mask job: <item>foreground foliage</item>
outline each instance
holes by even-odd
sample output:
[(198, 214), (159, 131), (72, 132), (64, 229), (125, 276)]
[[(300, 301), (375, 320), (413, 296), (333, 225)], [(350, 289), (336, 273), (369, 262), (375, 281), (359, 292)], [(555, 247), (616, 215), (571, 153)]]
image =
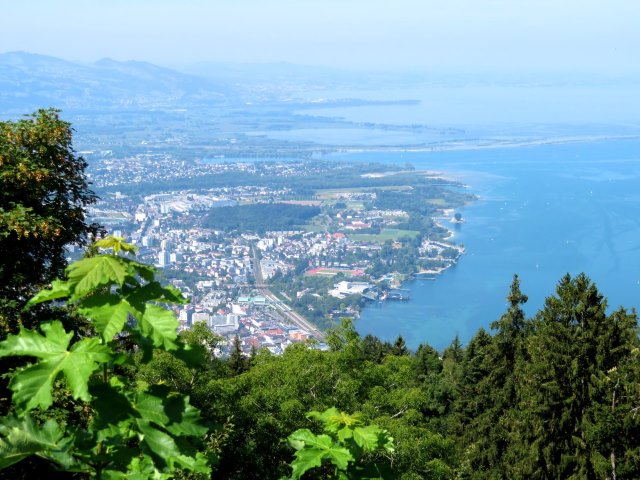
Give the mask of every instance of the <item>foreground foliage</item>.
[[(189, 362), (203, 362), (202, 351), (186, 347), (178, 341), (176, 315), (159, 304), (184, 303), (185, 299), (174, 288), (162, 286), (154, 280), (154, 269), (117, 253), (132, 253), (134, 248), (113, 237), (96, 242), (95, 248), (109, 248), (114, 254), (101, 254), (75, 262), (66, 271), (67, 280), (55, 280), (50, 289), (41, 291), (29, 302), (29, 306), (53, 300), (64, 301), (90, 319), (97, 336), (74, 339), (74, 332), (66, 332), (60, 320), (42, 323), (39, 331), (22, 328), (18, 335), (11, 335), (0, 344), (0, 356), (19, 356), (36, 358), (34, 362), (12, 372), (9, 386), (13, 394), (14, 413), (0, 420), (0, 467), (4, 468), (32, 455), (37, 455), (68, 471), (85, 473), (97, 478), (171, 478), (178, 469), (204, 473), (210, 472), (210, 458), (198, 450), (208, 429), (201, 421), (199, 411), (191, 405), (187, 396), (171, 391), (166, 385), (143, 382), (131, 383), (123, 373), (133, 362), (133, 350), (124, 348), (126, 341), (135, 344), (148, 359), (157, 348)], [(84, 418), (73, 426), (51, 419), (43, 420), (54, 403), (57, 389), (63, 386), (76, 404), (85, 410)]]
[(293, 432), (287, 439), (289, 445), (296, 450), (295, 459), (292, 463), (292, 479), (300, 479), (306, 472), (314, 471), (323, 478), (350, 479), (374, 479), (391, 478), (390, 457), (384, 455), (394, 453), (393, 440), (387, 431), (375, 425), (363, 426), (359, 416), (347, 414), (331, 407), (323, 412), (310, 412), (307, 417), (321, 422), (325, 433), (318, 435), (305, 428)]

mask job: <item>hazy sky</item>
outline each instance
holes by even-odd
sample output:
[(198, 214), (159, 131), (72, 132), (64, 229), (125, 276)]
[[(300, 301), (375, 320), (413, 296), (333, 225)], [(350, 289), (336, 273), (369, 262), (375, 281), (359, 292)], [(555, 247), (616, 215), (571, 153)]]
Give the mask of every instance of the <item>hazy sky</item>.
[(640, 72), (640, 0), (259, 0), (0, 0), (0, 52), (19, 50), (56, 56), (71, 60), (92, 61), (105, 57), (121, 60), (136, 59), (171, 66), (176, 66), (203, 61), (272, 62), (277, 61), (358, 69), (410, 69), (453, 71), (521, 71)]

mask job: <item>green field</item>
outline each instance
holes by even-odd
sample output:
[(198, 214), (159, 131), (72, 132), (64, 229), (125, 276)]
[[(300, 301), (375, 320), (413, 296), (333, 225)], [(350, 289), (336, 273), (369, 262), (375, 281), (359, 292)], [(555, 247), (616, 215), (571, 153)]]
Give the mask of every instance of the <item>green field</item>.
[(308, 232), (326, 232), (328, 228), (324, 225), (314, 224), (306, 224), (305, 226), (304, 224), (304, 229)]
[(348, 200), (344, 203), (346, 203), (348, 209), (355, 210), (363, 210), (364, 208), (364, 203), (361, 201), (354, 201)]
[(349, 234), (347, 235), (350, 240), (362, 242), (372, 242), (383, 243), (388, 240), (396, 240), (402, 237), (409, 237), (414, 238), (420, 233), (417, 231), (386, 228), (382, 230), (380, 234)]

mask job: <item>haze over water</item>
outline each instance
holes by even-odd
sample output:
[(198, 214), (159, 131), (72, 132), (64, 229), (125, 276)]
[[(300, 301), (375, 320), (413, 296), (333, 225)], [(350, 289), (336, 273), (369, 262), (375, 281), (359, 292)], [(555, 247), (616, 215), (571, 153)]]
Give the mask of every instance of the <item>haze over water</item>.
[(332, 158), (403, 164), (410, 161), (418, 169), (442, 170), (466, 184), (481, 199), (461, 210), (467, 222), (456, 228), (455, 241), (465, 244), (467, 252), (455, 267), (441, 275), (434, 281), (418, 279), (406, 285), (412, 298), (409, 302), (390, 302), (366, 307), (356, 326), (362, 335), (370, 333), (391, 341), (400, 333), (412, 348), (425, 341), (441, 350), (458, 334), (464, 343), (481, 327), (487, 328), (506, 311), (506, 299), (513, 274), (520, 274), (522, 291), (529, 296), (526, 312), (533, 314), (543, 306), (545, 297), (553, 293), (557, 281), (567, 272), (573, 275), (585, 271), (608, 299), (610, 308), (638, 306), (640, 296), (640, 192), (640, 139), (612, 140), (507, 148), (405, 153), (362, 153), (337, 155)]

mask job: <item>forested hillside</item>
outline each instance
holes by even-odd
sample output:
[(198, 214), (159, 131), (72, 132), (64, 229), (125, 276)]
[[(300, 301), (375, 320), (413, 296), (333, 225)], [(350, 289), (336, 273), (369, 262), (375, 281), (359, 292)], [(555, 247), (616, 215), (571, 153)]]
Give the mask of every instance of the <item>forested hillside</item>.
[[(538, 314), (528, 319), (521, 308), (527, 300), (515, 276), (508, 297), (508, 308), (499, 319), (485, 319), (490, 331), (481, 330), (464, 346), (457, 338), (441, 353), (430, 347), (428, 338), (412, 353), (401, 338), (390, 344), (370, 336), (361, 338), (348, 320), (328, 331), (328, 351), (320, 351), (314, 342), (295, 344), (278, 357), (260, 350), (245, 358), (237, 348), (228, 359), (216, 356), (217, 339), (202, 323), (177, 335), (178, 322), (170, 305), (186, 302), (180, 292), (157, 281), (154, 268), (135, 261), (135, 248), (112, 236), (90, 244), (85, 258), (66, 267), (59, 242), (85, 241), (97, 227), (86, 224), (82, 210), (93, 198), (82, 178), (84, 164), (75, 157), (69, 143), (70, 127), (49, 110), (19, 124), (3, 123), (0, 132), (1, 187), (12, 195), (0, 196), (0, 262), (2, 306), (1, 359), (0, 478), (208, 478), (237, 479), (324, 478), (477, 479), (631, 479), (640, 478), (640, 353), (635, 310), (608, 310), (606, 300), (585, 274), (563, 277)], [(36, 140), (48, 148), (22, 148), (20, 142)], [(78, 191), (57, 189), (71, 178)], [(71, 216), (73, 231), (61, 239), (62, 231)], [(47, 210), (39, 210), (38, 203), (53, 202)], [(37, 271), (33, 262), (51, 267)], [(65, 169), (52, 168), (64, 159)]]

